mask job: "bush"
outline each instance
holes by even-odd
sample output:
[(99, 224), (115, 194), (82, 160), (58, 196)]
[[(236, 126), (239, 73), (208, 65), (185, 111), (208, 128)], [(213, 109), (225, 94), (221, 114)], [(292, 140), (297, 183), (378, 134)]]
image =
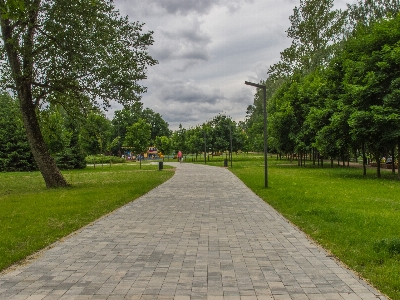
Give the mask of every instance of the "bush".
[(90, 155), (85, 158), (86, 163), (89, 164), (93, 164), (110, 163), (125, 163), (126, 161), (125, 159), (120, 157), (114, 156), (95, 155)]

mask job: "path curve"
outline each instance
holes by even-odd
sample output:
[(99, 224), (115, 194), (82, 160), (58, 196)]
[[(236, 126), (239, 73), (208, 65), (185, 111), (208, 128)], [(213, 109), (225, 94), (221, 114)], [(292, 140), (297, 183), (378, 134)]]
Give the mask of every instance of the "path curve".
[(148, 193), (80, 231), (46, 251), (33, 262), (0, 276), (0, 299), (174, 299), (178, 300), (201, 299), (240, 299), (244, 300), (259, 299), (386, 299), (384, 296), (339, 264), (320, 248), (308, 240), (306, 236), (251, 191), (227, 169), (202, 165), (169, 163), (177, 167), (176, 174), (168, 181)]

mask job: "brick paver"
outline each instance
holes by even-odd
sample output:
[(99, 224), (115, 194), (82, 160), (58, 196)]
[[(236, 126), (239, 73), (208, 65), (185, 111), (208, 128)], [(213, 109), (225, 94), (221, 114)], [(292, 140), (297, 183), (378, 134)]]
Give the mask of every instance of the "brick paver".
[(173, 178), (152, 191), (55, 245), (32, 262), (0, 276), (0, 299), (174, 299), (178, 300), (201, 299), (217, 300), (312, 299), (366, 299), (386, 299), (384, 296), (335, 261), (250, 190), (227, 169), (200, 165), (171, 163), (179, 167)]

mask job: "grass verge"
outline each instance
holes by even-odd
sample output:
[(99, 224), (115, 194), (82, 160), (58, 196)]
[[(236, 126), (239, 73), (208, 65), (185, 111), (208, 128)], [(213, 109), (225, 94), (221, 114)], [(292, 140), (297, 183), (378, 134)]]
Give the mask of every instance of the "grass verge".
[(90, 168), (63, 172), (64, 176), (72, 186), (64, 189), (46, 189), (44, 182), (39, 172), (0, 173), (0, 271), (93, 221), (127, 203), (141, 196), (173, 176), (173, 172), (165, 171), (158, 171), (158, 165), (151, 165), (141, 164), (143, 169), (139, 170), (139, 164), (127, 164)]
[[(361, 169), (342, 167), (330, 168), (329, 164), (325, 164), (323, 168), (313, 167), (309, 161), (307, 167), (298, 167), (297, 162), (279, 161), (274, 158), (269, 158), (268, 164), (269, 180), (269, 189), (264, 189), (264, 169), (263, 156), (242, 156), (234, 157), (232, 172), (238, 176), (247, 186), (335, 256), (370, 282), (378, 289), (393, 299), (400, 299), (400, 183), (397, 179), (397, 175), (389, 172), (382, 172), (382, 178), (376, 178), (375, 169), (368, 170), (368, 174), (364, 177)], [(206, 164), (222, 166), (222, 158), (213, 158)]]

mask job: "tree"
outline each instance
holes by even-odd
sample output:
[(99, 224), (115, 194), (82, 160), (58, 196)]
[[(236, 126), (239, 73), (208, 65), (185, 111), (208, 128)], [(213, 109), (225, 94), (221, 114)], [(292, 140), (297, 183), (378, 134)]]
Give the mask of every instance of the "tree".
[(130, 107), (125, 107), (121, 110), (115, 110), (113, 118), (111, 122), (113, 126), (113, 130), (114, 130), (113, 134), (113, 138), (120, 137), (117, 148), (118, 148), (117, 154), (114, 152), (113, 154), (121, 155), (120, 151), (125, 139), (126, 133), (127, 128), (138, 121), (141, 116), (141, 113), (143, 109), (143, 104), (140, 102), (134, 102)]
[(376, 21), (384, 18), (397, 15), (400, 11), (400, 0), (359, 0), (357, 4), (348, 5), (348, 12), (349, 22), (348, 34), (352, 32), (358, 25), (362, 25), (367, 26)]
[(168, 155), (171, 153), (172, 149), (172, 141), (169, 137), (165, 136), (157, 136), (155, 141), (155, 145), (158, 150), (162, 152), (163, 155)]
[(385, 147), (392, 148), (394, 144), (400, 140), (400, 107), (398, 99), (400, 88), (400, 14), (392, 18), (383, 19), (368, 26), (359, 26), (352, 37), (345, 43), (344, 50), (340, 59), (344, 74), (343, 79), (345, 90), (343, 97), (343, 106), (352, 107), (352, 113), (349, 118), (349, 122), (354, 139), (366, 145), (374, 155), (378, 165), (377, 172), (380, 176), (379, 163), (382, 152)]
[(165, 136), (170, 137), (171, 133), (168, 123), (164, 120), (160, 114), (155, 112), (149, 108), (143, 109), (142, 103), (138, 102), (129, 107), (125, 107), (121, 110), (115, 111), (112, 123), (114, 127), (114, 137), (120, 136), (119, 146), (123, 146), (126, 133), (126, 129), (133, 124), (137, 122), (140, 118), (144, 119), (147, 123), (151, 125), (151, 140), (149, 144), (154, 144), (157, 136)]
[(179, 128), (179, 129), (174, 132), (173, 133), (171, 139), (172, 137), (172, 145), (173, 149), (175, 152), (182, 151), (183, 153), (187, 153), (188, 151), (186, 141), (187, 136), (186, 135), (186, 131), (187, 131), (180, 123)]
[(111, 123), (101, 112), (92, 111), (88, 116), (80, 131), (80, 141), (83, 149), (86, 154), (89, 155), (104, 154), (107, 149), (109, 148), (109, 144), (113, 142), (111, 141), (112, 131)]
[(29, 171), (38, 169), (30, 150), (23, 125), (17, 101), (5, 93), (0, 93), (0, 171)]
[(45, 109), (41, 110), (39, 114), (41, 130), (43, 136), (50, 153), (55, 159), (58, 168), (63, 169), (80, 169), (86, 167), (85, 158), (79, 140), (80, 128), (77, 121), (72, 119), (65, 111), (63, 108), (58, 105), (51, 105)]
[(147, 151), (150, 142), (151, 136), (151, 126), (145, 120), (140, 118), (136, 123), (127, 128), (127, 132), (124, 143), (124, 147), (131, 149), (135, 153), (141, 154)]
[(344, 32), (344, 26), (346, 18), (346, 14), (340, 10), (332, 10), (334, 2), (334, 0), (300, 0), (300, 6), (294, 8), (293, 15), (289, 17), (291, 25), (287, 31), (288, 37), (292, 39), (292, 43), (290, 47), (281, 52), (281, 60), (270, 68), (269, 74), (276, 78), (282, 76), (291, 76), (294, 72), (299, 71), (306, 73), (310, 72), (329, 61), (334, 51), (333, 45), (337, 42), (341, 40)]
[(230, 127), (230, 122), (231, 120), (226, 115), (220, 114), (216, 116), (210, 121), (211, 128), (212, 127), (213, 128), (212, 133), (212, 139), (211, 146), (214, 153), (214, 151), (221, 152), (230, 149), (230, 131), (229, 133)]
[(171, 135), (171, 131), (169, 129), (169, 124), (163, 119), (161, 115), (148, 108), (147, 108), (142, 111), (141, 116), (151, 127), (151, 142), (153, 145), (157, 136), (165, 136), (169, 137)]
[(147, 54), (147, 47), (152, 44), (152, 33), (142, 33), (142, 24), (129, 22), (127, 18), (121, 18), (110, 0), (84, 0), (80, 1), (60, 0), (56, 1), (46, 0), (33, 0), (29, 1), (15, 0), (0, 0), (0, 19), (2, 43), (0, 45), (0, 66), (3, 77), (2, 84), (13, 90), (17, 96), (27, 137), (32, 153), (45, 181), (47, 187), (67, 186), (67, 182), (59, 171), (44, 142), (36, 112), (47, 104), (56, 102), (72, 113), (80, 108), (87, 109), (96, 106), (108, 107), (111, 99), (125, 105), (138, 101), (141, 93), (146, 89), (137, 82), (146, 78), (145, 72), (148, 65), (153, 65), (157, 62)]
[(43, 136), (45, 142), (50, 153), (54, 157), (58, 153), (62, 151), (69, 144), (70, 138), (70, 133), (64, 125), (64, 117), (60, 111), (53, 104), (47, 108), (41, 111), (39, 116), (40, 120), (41, 132)]

